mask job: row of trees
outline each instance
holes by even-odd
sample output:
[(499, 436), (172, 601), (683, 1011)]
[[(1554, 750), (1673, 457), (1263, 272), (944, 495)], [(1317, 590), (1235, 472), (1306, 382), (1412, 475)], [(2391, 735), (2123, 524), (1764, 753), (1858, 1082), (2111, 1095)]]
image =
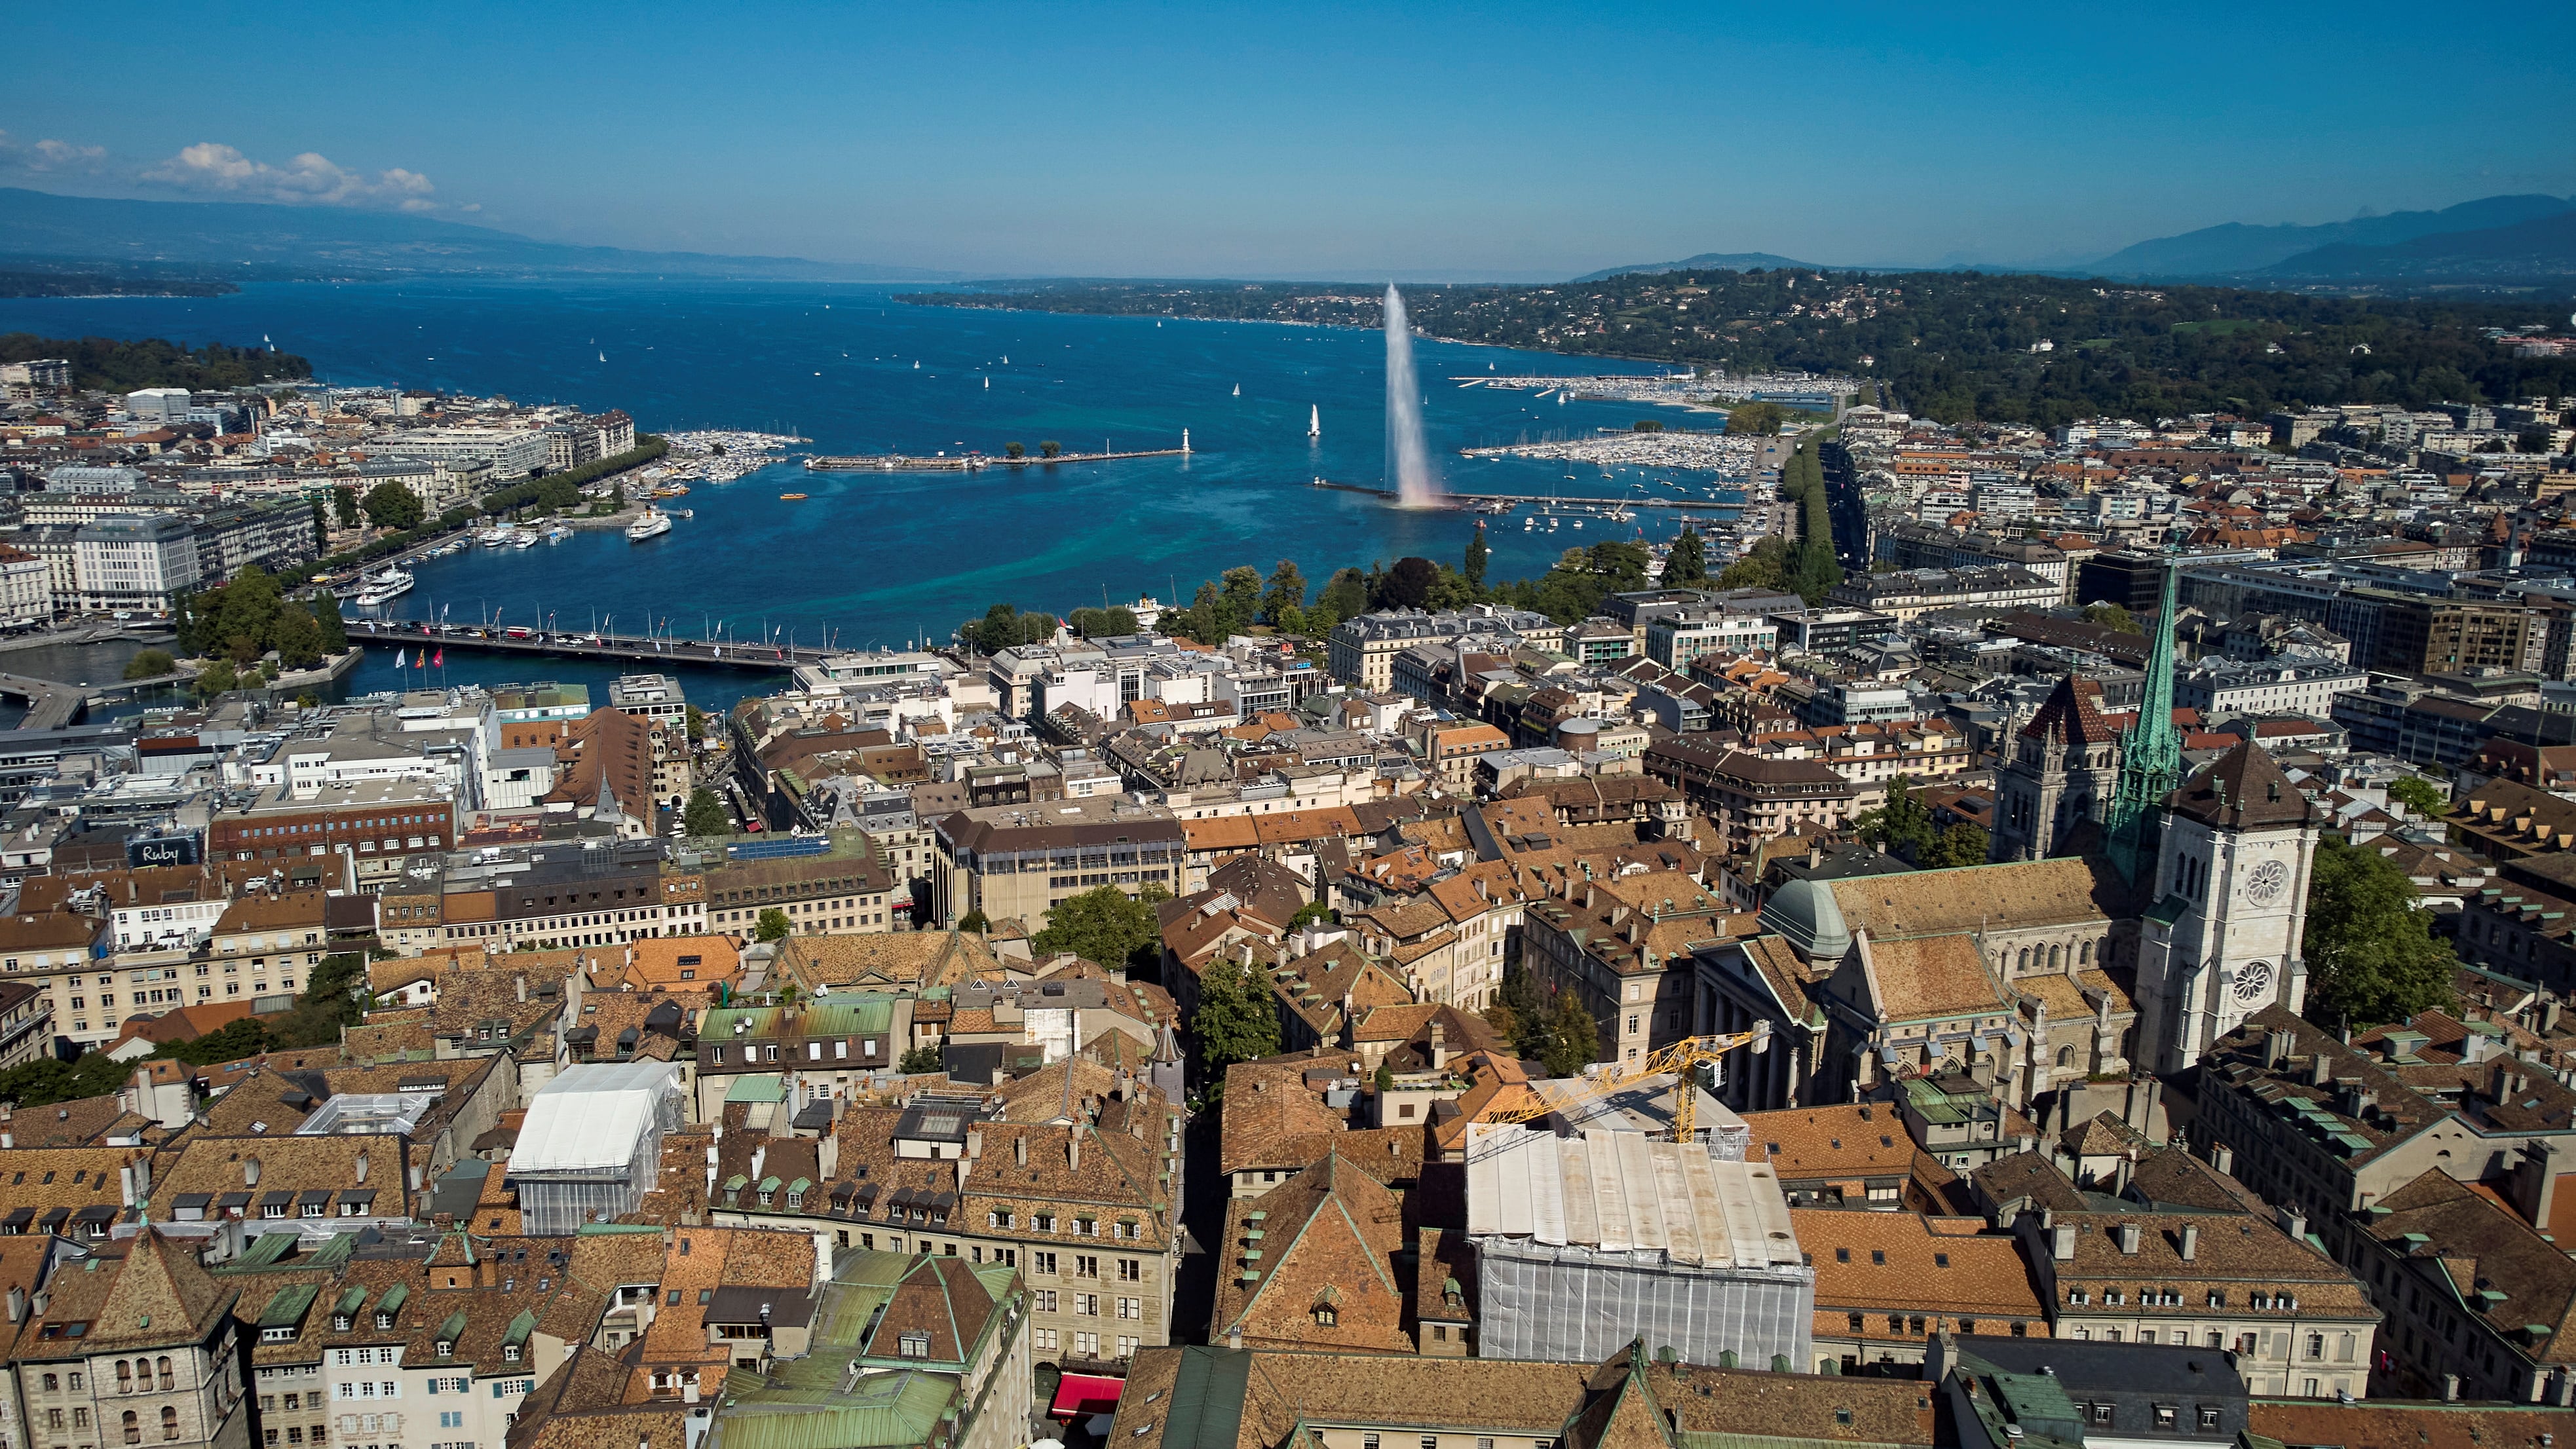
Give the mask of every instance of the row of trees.
[[(357, 994), (364, 986), (367, 957), (359, 952), (329, 955), (316, 967), (296, 1005), (284, 1014), (236, 1019), (218, 1030), (193, 1039), (164, 1045), (143, 1060), (173, 1060), (200, 1066), (241, 1059), (268, 1051), (339, 1045), (345, 1028), (363, 1023), (363, 1006)], [(137, 1064), (93, 1050), (70, 1062), (49, 1056), (0, 1073), (0, 1098), (23, 1109), (111, 1094), (126, 1086)]]
[(1901, 775), (1891, 782), (1886, 803), (1855, 818), (1853, 829), (1861, 839), (1924, 870), (1985, 864), (1989, 848), (1988, 831), (1963, 821), (1944, 828), (1937, 826), (1928, 807), (1914, 796), (1910, 777)]
[(1551, 1076), (1572, 1076), (1600, 1058), (1598, 1024), (1574, 993), (1561, 990), (1545, 1001), (1526, 971), (1509, 970), (1496, 1000), (1483, 1014), (1487, 1022), (1524, 1059), (1542, 1062)]
[(1845, 577), (1833, 546), (1829, 492), (1824, 480), (1817, 434), (1810, 434), (1783, 468), (1780, 496), (1799, 508), (1800, 536), (1795, 542), (1776, 534), (1765, 537), (1717, 578), (1720, 588), (1769, 588), (1795, 593), (1811, 607), (1819, 603)]
[(227, 390), (280, 380), (300, 380), (312, 376), (308, 360), (295, 354), (214, 344), (194, 349), (162, 339), (123, 340), (98, 337), (57, 340), (19, 331), (0, 336), (0, 363), (62, 357), (71, 362), (76, 387), (122, 392), (148, 387), (183, 386), (195, 390)]

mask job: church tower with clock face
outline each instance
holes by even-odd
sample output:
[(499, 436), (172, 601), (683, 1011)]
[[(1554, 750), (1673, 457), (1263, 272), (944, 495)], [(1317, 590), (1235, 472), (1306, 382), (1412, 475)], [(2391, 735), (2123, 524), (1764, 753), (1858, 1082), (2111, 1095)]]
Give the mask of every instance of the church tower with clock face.
[(2265, 751), (2248, 741), (2204, 767), (2166, 797), (2153, 899), (2142, 920), (2136, 982), (2140, 1063), (2161, 1074), (2181, 1070), (2251, 1013), (2276, 1002), (2294, 1011), (2302, 1006), (2307, 977), (2301, 952), (2310, 875), (2322, 817)]

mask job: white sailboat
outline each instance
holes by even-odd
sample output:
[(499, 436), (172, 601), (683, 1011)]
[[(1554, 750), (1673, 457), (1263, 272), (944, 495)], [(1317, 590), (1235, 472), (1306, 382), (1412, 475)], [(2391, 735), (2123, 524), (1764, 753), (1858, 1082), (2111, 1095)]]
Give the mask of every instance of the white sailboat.
[(1310, 423), (1307, 436), (1311, 439), (1320, 438), (1320, 416), (1319, 405), (1310, 405)]
[(985, 390), (989, 390), (990, 384), (990, 378), (988, 376), (983, 379), (982, 385)]
[(603, 364), (605, 361), (604, 350), (598, 353), (597, 360)]
[(1239, 383), (1233, 386), (1232, 396), (1240, 397), (1241, 393), (1241, 389)]

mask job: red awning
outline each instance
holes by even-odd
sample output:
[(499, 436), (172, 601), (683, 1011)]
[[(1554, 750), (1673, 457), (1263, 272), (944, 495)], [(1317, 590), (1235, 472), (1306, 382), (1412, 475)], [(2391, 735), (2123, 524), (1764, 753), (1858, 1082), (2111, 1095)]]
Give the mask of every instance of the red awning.
[(1076, 1419), (1102, 1414), (1114, 1414), (1125, 1382), (1118, 1378), (1073, 1374), (1063, 1374), (1048, 1415), (1069, 1423)]

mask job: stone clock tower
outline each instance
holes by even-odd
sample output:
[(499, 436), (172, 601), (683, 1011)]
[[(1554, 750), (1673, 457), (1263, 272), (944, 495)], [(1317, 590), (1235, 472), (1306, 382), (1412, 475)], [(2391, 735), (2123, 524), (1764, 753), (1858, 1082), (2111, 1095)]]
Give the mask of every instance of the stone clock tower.
[(2322, 817), (2268, 755), (2249, 740), (2205, 767), (2165, 797), (2153, 900), (2143, 920), (2136, 982), (2141, 1064), (2161, 1074), (2182, 1070), (2250, 1013), (2276, 1002), (2295, 1012), (2303, 1003), (2306, 975), (2302, 952), (2308, 887)]

